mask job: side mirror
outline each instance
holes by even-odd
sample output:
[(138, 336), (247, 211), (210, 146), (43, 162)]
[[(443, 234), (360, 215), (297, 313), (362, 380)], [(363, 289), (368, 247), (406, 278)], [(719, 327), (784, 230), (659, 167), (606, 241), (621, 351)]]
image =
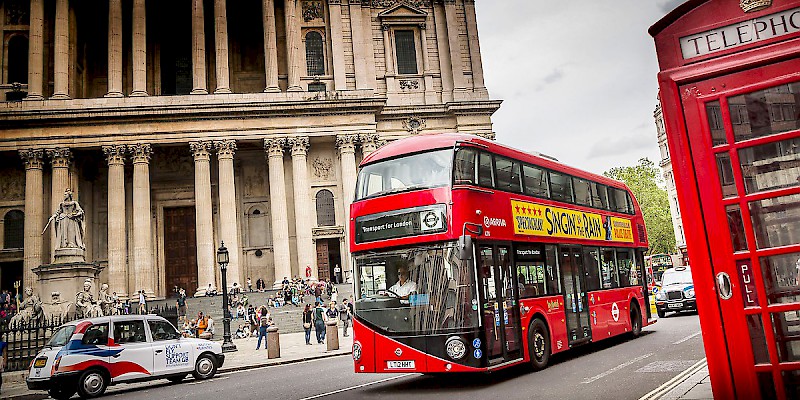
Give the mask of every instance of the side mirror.
[(469, 235), (463, 235), (459, 237), (458, 244), (458, 249), (459, 253), (458, 256), (460, 260), (465, 261), (472, 260), (474, 252), (473, 245), (473, 238)]

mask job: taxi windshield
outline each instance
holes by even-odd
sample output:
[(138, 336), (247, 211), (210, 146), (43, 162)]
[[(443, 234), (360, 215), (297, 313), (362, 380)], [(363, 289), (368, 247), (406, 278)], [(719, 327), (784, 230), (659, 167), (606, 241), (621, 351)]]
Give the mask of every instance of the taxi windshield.
[(355, 257), (357, 278), (356, 283), (356, 316), (386, 332), (398, 332), (418, 334), (428, 334), (450, 330), (477, 327), (479, 320), (474, 267), (471, 262), (460, 260), (455, 243), (441, 245), (371, 253)]
[(663, 278), (662, 285), (665, 286), (673, 284), (691, 284), (693, 283), (690, 269), (685, 269), (683, 270), (671, 270), (665, 271), (662, 277)]
[(453, 148), (410, 155), (378, 162), (364, 166), (359, 172), (357, 180), (356, 200), (400, 192), (449, 185), (452, 160), (453, 156)]
[(54, 347), (59, 347), (64, 346), (68, 342), (72, 335), (75, 329), (75, 325), (66, 325), (61, 327), (55, 332), (45, 346)]

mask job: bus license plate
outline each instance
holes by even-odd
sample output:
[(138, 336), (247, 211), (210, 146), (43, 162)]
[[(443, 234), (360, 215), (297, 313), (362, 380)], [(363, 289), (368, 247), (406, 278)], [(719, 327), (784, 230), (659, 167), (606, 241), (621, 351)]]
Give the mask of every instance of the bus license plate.
[(387, 369), (393, 370), (394, 369), (415, 369), (415, 361), (413, 360), (408, 360), (404, 361), (387, 361)]
[(35, 368), (41, 368), (45, 366), (47, 361), (47, 358), (39, 358), (35, 360), (34, 365)]
[(681, 308), (683, 307), (683, 303), (681, 302), (679, 303), (670, 303), (668, 304), (668, 308)]

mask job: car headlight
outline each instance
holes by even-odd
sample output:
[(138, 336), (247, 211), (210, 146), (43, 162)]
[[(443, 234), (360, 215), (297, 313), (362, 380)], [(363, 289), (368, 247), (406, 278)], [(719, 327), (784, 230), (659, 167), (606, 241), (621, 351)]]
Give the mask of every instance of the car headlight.
[(688, 288), (690, 289), (686, 289), (684, 292), (686, 298), (694, 298), (695, 296), (695, 292), (694, 288)]
[(352, 356), (354, 360), (355, 361), (359, 361), (362, 355), (362, 347), (360, 343), (361, 342), (355, 342), (353, 345)]
[(464, 357), (466, 353), (467, 348), (465, 342), (460, 338), (456, 336), (448, 338), (445, 344), (447, 354), (450, 358), (454, 360), (458, 360)]
[(659, 291), (655, 296), (656, 300), (664, 301), (666, 300), (666, 296), (664, 292), (663, 291)]

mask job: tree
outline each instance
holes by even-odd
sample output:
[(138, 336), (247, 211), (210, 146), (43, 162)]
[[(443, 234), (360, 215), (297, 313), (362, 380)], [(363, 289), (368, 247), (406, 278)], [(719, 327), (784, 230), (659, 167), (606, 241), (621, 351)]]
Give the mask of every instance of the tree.
[(673, 253), (676, 249), (676, 244), (669, 206), (669, 199), (660, 170), (649, 158), (641, 158), (636, 166), (615, 167), (604, 173), (605, 176), (624, 182), (632, 191), (642, 210), (647, 230), (649, 242), (649, 254), (664, 253)]

